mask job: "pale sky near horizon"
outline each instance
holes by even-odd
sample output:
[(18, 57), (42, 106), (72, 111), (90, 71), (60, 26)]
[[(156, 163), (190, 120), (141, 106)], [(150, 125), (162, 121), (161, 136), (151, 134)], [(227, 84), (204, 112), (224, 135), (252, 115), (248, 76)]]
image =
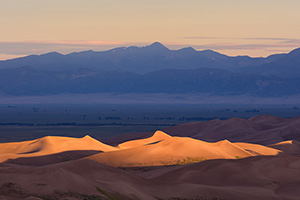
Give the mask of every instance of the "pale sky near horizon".
[(232, 56), (238, 55), (265, 56), (276, 53), (286, 53), (300, 46), (300, 0), (184, 0), (71, 0), (0, 0), (0, 60), (10, 58), (17, 57), (21, 55), (38, 54), (54, 51), (62, 53), (69, 53), (74, 51), (93, 50), (106, 50), (120, 46), (144, 46), (157, 41), (162, 43), (171, 49), (178, 49), (187, 46), (191, 46), (198, 50), (210, 49)]

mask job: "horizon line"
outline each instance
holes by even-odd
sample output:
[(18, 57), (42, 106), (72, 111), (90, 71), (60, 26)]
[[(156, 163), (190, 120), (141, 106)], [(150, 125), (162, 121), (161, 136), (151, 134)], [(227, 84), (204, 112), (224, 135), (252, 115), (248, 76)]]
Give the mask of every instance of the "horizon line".
[[(88, 51), (101, 52), (109, 51), (114, 49), (121, 48), (137, 47), (141, 48), (145, 47), (150, 46), (155, 43), (159, 43), (170, 50), (174, 51), (186, 48), (192, 48), (197, 51), (201, 51), (210, 50), (230, 57), (247, 56), (253, 58), (266, 58), (272, 55), (281, 54), (287, 54), (292, 51), (296, 49), (300, 48), (300, 44), (297, 48), (289, 43), (273, 45), (266, 45), (269, 47), (292, 47), (288, 52), (283, 50), (279, 52), (281, 50), (265, 50), (271, 52), (278, 52), (273, 54), (269, 54), (266, 56), (251, 56), (247, 54), (229, 55), (225, 53), (222, 53), (222, 50), (228, 49), (230, 50), (235, 49), (239, 50), (252, 49), (256, 48), (260, 49), (264, 48), (264, 44), (241, 44), (223, 43), (219, 43), (204, 45), (194, 45), (186, 43), (166, 42), (155, 41), (150, 43), (143, 42), (127, 43), (111, 41), (82, 40), (57, 40), (55, 41), (0, 41), (0, 45), (27, 45), (32, 46), (37, 45), (63, 45), (77, 47), (80, 49), (76, 50), (67, 51), (59, 46), (57, 48), (57, 50), (53, 50), (36, 52), (26, 54), (18, 53), (17, 54), (0, 52), (0, 61), (6, 61), (29, 56), (34, 55), (42, 55), (55, 52), (63, 55), (67, 55), (73, 53), (79, 53)], [(101, 50), (98, 50), (94, 47), (102, 47)], [(216, 47), (214, 48), (208, 48), (210, 47)], [(85, 47), (87, 49), (81, 49)]]

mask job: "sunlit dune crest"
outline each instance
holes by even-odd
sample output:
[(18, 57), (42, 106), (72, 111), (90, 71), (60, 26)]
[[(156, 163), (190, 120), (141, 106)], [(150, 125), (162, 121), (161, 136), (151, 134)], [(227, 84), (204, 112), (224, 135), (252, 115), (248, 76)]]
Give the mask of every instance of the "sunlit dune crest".
[(264, 155), (276, 155), (280, 152), (281, 152), (278, 148), (272, 147), (272, 148), (261, 145), (256, 144), (244, 143), (233, 143), (237, 146), (238, 146), (243, 149), (255, 156)]
[(300, 185), (300, 163), (297, 156), (289, 155), (298, 151), (299, 142), (287, 141), (267, 146), (242, 142), (233, 143), (227, 140), (223, 140), (216, 142), (207, 142), (189, 137), (171, 136), (162, 131), (156, 131), (151, 137), (124, 142), (115, 147), (103, 143), (88, 136), (78, 138), (51, 136), (29, 141), (0, 144), (0, 156), (1, 160), (0, 169), (0, 199), (14, 199), (32, 197), (36, 199), (141, 199), (149, 200), (162, 199), (228, 199), (237, 200), (244, 199), (249, 200), (296, 199), (300, 194), (297, 189)]
[(172, 137), (161, 131), (158, 131), (150, 138), (126, 142), (119, 145), (120, 149), (119, 151), (100, 153), (86, 158), (115, 167), (126, 167), (149, 166), (174, 165), (181, 165), (213, 159), (233, 159), (242, 158), (259, 155), (276, 155), (281, 151), (272, 148), (259, 145), (246, 144), (243, 146), (244, 143), (236, 144), (232, 143), (227, 140), (211, 143), (187, 137)]
[(270, 147), (281, 150), (282, 151), (285, 153), (292, 155), (300, 155), (300, 142), (298, 141), (293, 140), (289, 141), (285, 141), (270, 145), (268, 146)]
[(5, 143), (0, 143), (1, 154), (0, 155), (0, 162), (6, 161), (7, 159), (11, 159), (23, 157), (28, 157), (48, 155), (67, 151), (82, 150), (89, 150), (108, 151), (112, 151), (116, 150), (116, 148), (102, 143), (96, 140), (89, 136), (86, 136), (82, 138), (61, 137), (57, 136), (47, 136), (42, 138), (34, 140), (21, 142)]
[(227, 140), (211, 143), (187, 137), (173, 137), (161, 131), (156, 131), (150, 138), (129, 141), (122, 143), (115, 147), (107, 145), (88, 136), (81, 138), (62, 137), (54, 136), (49, 136), (34, 140), (22, 142), (8, 143), (0, 144), (1, 154), (1, 162), (11, 159), (30, 157), (44, 156), (69, 151), (96, 150), (102, 152), (85, 158), (115, 167), (122, 167), (174, 165), (181, 165), (213, 159), (234, 159), (260, 155), (276, 155), (281, 151), (268, 147), (258, 145), (243, 143), (232, 143)]
[(167, 139), (172, 137), (161, 131), (156, 131), (153, 136), (148, 138), (136, 140), (133, 140), (119, 144), (118, 147), (121, 149), (126, 149), (141, 146), (154, 143), (157, 142)]
[(206, 141), (214, 142), (222, 140), (227, 139), (232, 142), (241, 142), (258, 144), (269, 145), (299, 137), (297, 133), (299, 132), (300, 128), (300, 117), (288, 118), (282, 118), (274, 116), (268, 115), (260, 115), (249, 119), (234, 118), (223, 120), (217, 119), (206, 121), (186, 123), (166, 128), (165, 131), (169, 133), (174, 136), (186, 136)]

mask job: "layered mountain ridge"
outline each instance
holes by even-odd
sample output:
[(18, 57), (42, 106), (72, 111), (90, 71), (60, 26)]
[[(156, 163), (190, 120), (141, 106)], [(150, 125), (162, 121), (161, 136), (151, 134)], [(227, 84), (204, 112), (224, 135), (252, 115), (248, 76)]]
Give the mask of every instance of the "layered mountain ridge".
[(157, 42), (145, 47), (123, 47), (101, 52), (90, 51), (80, 52), (63, 55), (56, 52), (40, 55), (34, 55), (0, 62), (0, 93), (11, 95), (34, 95), (67, 94), (114, 93), (156, 93), (183, 94), (192, 93), (220, 95), (237, 95), (244, 94), (254, 96), (269, 96), (296, 95), (300, 94), (299, 83), (300, 85), (300, 49), (296, 49), (287, 54), (272, 55), (265, 58), (253, 58), (246, 56), (230, 57), (211, 50), (197, 51), (190, 47), (177, 50), (171, 50)]
[(91, 51), (76, 52), (64, 55), (57, 52), (52, 52), (40, 55), (32, 55), (28, 56), (4, 61), (0, 61), (0, 68), (17, 68), (26, 66), (30, 66), (38, 69), (63, 71), (71, 69), (86, 68), (102, 70), (114, 70), (129, 71), (143, 74), (164, 69), (184, 69), (182, 70), (201, 68), (217, 68), (229, 70), (240, 70), (247, 67), (261, 66), (264, 69), (263, 65), (278, 62), (282, 63), (283, 62), (289, 61), (291, 66), (299, 61), (299, 49), (296, 49), (287, 54), (277, 54), (271, 55), (265, 58), (260, 57), (256, 58), (252, 58), (248, 56), (229, 56), (210, 50), (206, 50), (198, 51), (190, 47), (183, 48), (178, 50), (170, 50), (158, 41), (148, 46), (142, 47), (130, 46), (132, 47), (121, 47), (105, 51)]

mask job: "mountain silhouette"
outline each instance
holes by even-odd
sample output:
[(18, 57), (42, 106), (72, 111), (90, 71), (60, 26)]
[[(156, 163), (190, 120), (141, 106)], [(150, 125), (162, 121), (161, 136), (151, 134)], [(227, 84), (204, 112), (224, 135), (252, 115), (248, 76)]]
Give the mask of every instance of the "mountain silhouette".
[(137, 47), (133, 46), (129, 47), (121, 47), (105, 51), (95, 52), (97, 51), (88, 51), (72, 53), (65, 55), (55, 52), (39, 55), (29, 56), (0, 62), (0, 69), (9, 68), (16, 68), (26, 66), (30, 66), (39, 69), (44, 69), (48, 70), (61, 71), (85, 67), (93, 69), (108, 70), (116, 70), (129, 71), (142, 74), (164, 69), (194, 69), (202, 67), (207, 68), (218, 68), (230, 70), (236, 69), (242, 67), (263, 64), (267, 63), (265, 59), (260, 59), (240, 57), (230, 57), (210, 50), (198, 51), (190, 47), (177, 50), (170, 50), (159, 42), (156, 42), (148, 46), (142, 47)]
[(252, 58), (248, 56), (240, 56), (232, 57), (210, 50), (198, 51), (190, 47), (183, 48), (178, 50), (170, 50), (158, 41), (148, 46), (142, 47), (122, 47), (100, 52), (92, 51), (76, 52), (65, 55), (55, 52), (39, 55), (32, 55), (0, 62), (0, 93), (12, 95), (38, 95), (72, 93), (76, 94), (105, 93), (113, 92), (118, 93), (199, 93), (223, 95), (243, 94), (261, 96), (300, 95), (300, 69), (300, 49), (296, 49), (287, 54), (277, 54), (264, 58)]

